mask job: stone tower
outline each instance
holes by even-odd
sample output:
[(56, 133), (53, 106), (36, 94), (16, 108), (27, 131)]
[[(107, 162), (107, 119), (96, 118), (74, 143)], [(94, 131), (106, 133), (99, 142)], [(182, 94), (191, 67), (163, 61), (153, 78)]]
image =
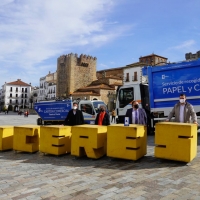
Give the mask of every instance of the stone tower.
[(57, 60), (57, 88), (56, 97), (60, 97), (64, 95), (69, 96), (70, 93), (72, 93), (78, 89), (86, 86), (96, 79), (96, 64), (97, 60), (96, 57), (93, 57), (81, 54), (79, 58), (77, 54), (72, 54), (64, 55), (60, 56)]

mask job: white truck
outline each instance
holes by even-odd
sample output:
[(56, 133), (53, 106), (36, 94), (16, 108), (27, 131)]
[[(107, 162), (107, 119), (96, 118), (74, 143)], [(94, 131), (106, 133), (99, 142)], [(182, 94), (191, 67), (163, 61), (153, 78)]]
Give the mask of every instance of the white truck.
[(127, 109), (131, 108), (131, 104), (133, 100), (137, 100), (140, 104), (142, 108), (144, 108), (148, 116), (148, 123), (150, 128), (153, 129), (156, 121), (164, 120), (167, 117), (174, 106), (178, 101), (179, 96), (183, 93), (186, 95), (187, 101), (193, 105), (198, 117), (200, 114), (200, 59), (191, 61), (186, 61), (163, 65), (161, 66), (151, 66), (143, 67), (140, 82), (135, 84), (125, 85), (119, 88), (117, 94), (116, 107), (118, 118), (118, 123), (124, 123), (124, 118), (126, 114)]

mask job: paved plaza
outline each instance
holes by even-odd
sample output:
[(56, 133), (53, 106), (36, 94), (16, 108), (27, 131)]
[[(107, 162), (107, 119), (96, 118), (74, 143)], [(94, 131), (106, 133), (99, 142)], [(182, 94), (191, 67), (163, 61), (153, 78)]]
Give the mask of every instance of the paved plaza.
[[(189, 164), (180, 162), (158, 159), (154, 157), (154, 136), (150, 135), (148, 139), (147, 155), (137, 161), (132, 161), (117, 159), (112, 159), (106, 156), (97, 160), (90, 159), (85, 157), (76, 159), (70, 155), (57, 156), (49, 155), (44, 155), (40, 152), (34, 153), (29, 153), (9, 151), (0, 152), (0, 200), (16, 200), (21, 199), (25, 200), (50, 199), (78, 199), (82, 200), (93, 199), (131, 199), (142, 200), (149, 199), (154, 200), (161, 199), (200, 200), (200, 141), (198, 138), (198, 153), (196, 158)], [(0, 112), (0, 125), (13, 125), (36, 124), (37, 115), (30, 115), (29, 117), (19, 116), (13, 113), (6, 115)]]

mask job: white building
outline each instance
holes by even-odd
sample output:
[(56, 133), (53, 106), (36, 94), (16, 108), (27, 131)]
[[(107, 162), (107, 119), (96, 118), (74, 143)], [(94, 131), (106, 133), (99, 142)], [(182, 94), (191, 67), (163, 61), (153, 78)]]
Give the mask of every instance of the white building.
[(53, 73), (48, 72), (50, 73), (44, 77), (41, 77), (40, 80), (40, 85), (38, 97), (38, 101), (40, 101), (54, 99), (56, 98), (56, 88), (57, 76), (57, 72)]
[(29, 104), (31, 91), (31, 85), (24, 82), (19, 79), (17, 79), (17, 81), (6, 83), (2, 86), (2, 96), (1, 94), (2, 107), (11, 110), (16, 111), (20, 109), (27, 108), (29, 108)]
[(141, 64), (141, 66), (139, 65), (140, 66), (133, 64), (131, 65), (127, 65), (123, 70), (124, 77), (123, 80), (123, 85), (138, 84), (140, 84), (142, 79), (142, 67), (145, 66)]
[(2, 108), (3, 106), (2, 93), (2, 91), (4, 90), (0, 89), (0, 111), (1, 111), (4, 109)]

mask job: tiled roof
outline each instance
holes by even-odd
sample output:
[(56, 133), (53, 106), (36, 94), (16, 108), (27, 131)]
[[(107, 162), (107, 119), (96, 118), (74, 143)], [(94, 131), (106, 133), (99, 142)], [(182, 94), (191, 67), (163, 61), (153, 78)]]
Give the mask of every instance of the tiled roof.
[(80, 90), (85, 89), (105, 89), (114, 90), (114, 88), (109, 86), (110, 85), (103, 84), (99, 84), (97, 85), (90, 85), (86, 87), (82, 88), (80, 88)]
[(153, 56), (159, 57), (163, 58), (168, 59), (168, 58), (158, 55), (153, 53), (153, 54), (148, 55), (139, 57), (142, 58)]
[(22, 79), (18, 79), (17, 81), (6, 83), (8, 85), (13, 85), (26, 86), (31, 86), (31, 85), (26, 83), (22, 81), (20, 80)]
[(87, 95), (100, 96), (100, 94), (90, 91), (78, 91), (71, 94), (74, 95)]

